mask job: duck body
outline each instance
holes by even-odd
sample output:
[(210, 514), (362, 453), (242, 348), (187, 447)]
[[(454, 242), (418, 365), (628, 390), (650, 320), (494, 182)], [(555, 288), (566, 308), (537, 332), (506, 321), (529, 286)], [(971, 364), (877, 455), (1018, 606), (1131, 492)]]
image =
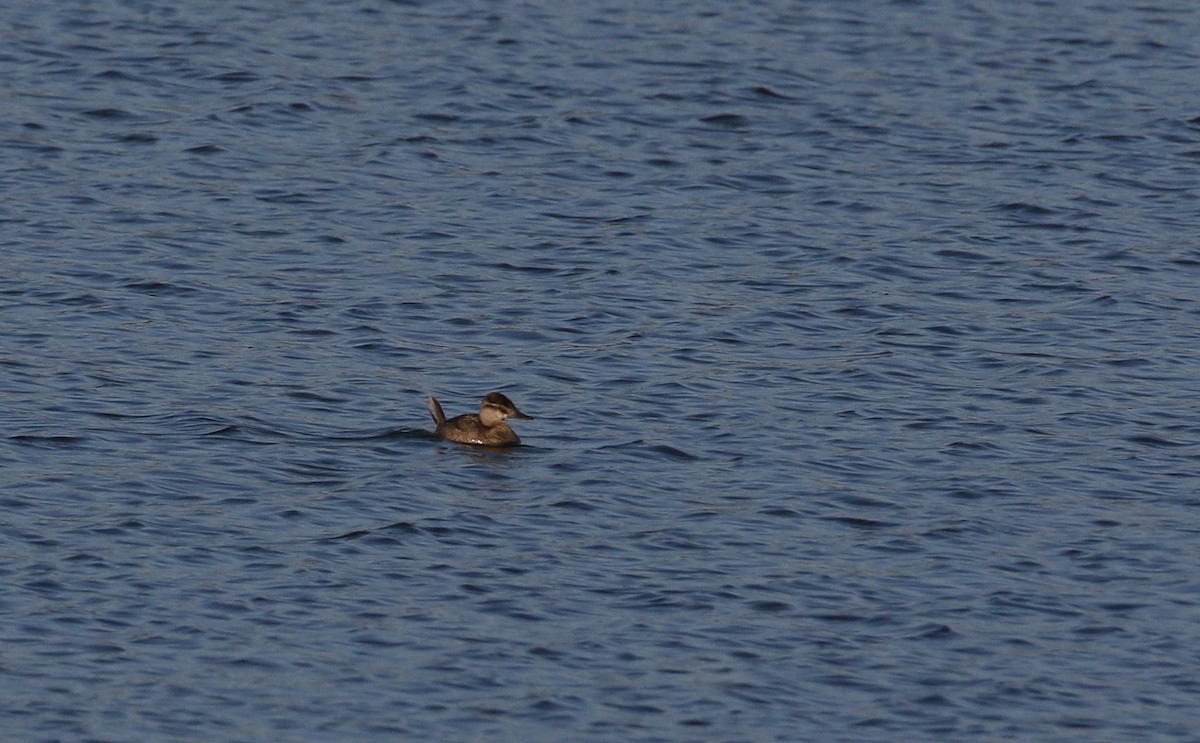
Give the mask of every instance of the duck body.
[(520, 438), (505, 420), (509, 418), (528, 419), (533, 418), (523, 413), (504, 395), (493, 391), (482, 400), (479, 414), (466, 414), (447, 419), (438, 400), (432, 396), (427, 399), (428, 407), (436, 426), (436, 433), (446, 440), (471, 445), (504, 447), (520, 445)]

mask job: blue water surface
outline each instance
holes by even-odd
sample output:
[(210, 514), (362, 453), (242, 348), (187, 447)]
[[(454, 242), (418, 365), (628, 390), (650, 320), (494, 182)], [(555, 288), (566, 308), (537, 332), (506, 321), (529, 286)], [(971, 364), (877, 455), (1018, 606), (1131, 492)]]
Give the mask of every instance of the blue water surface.
[[(85, 4), (18, 3), (1, 11), (0, 119), (0, 515), (0, 732), (19, 741), (621, 741), (1187, 740), (1200, 738), (1200, 291), (1199, 5), (1177, 2), (636, 2), (522, 3), (356, 0), (178, 4), (101, 0)], [(436, 440), (423, 398), (436, 393), (451, 414), (471, 411), (490, 390), (502, 390), (536, 420), (515, 423), (525, 445), (506, 452)]]

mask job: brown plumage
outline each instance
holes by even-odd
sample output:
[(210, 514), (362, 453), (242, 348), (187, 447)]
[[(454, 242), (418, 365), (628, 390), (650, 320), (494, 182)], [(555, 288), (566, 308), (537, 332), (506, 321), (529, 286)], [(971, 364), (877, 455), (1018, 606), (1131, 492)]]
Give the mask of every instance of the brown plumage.
[(505, 422), (505, 418), (532, 419), (532, 417), (523, 413), (504, 395), (498, 392), (492, 392), (485, 397), (481, 403), (479, 414), (466, 414), (447, 419), (437, 399), (432, 396), (428, 397), (428, 407), (436, 426), (437, 434), (450, 441), (467, 444), (490, 446), (514, 446), (520, 444), (520, 439), (510, 426)]

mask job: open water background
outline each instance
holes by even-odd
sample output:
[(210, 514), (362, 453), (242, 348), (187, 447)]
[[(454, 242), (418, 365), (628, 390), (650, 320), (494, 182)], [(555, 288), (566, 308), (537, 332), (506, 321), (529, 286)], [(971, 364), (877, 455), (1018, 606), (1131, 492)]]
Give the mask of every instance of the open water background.
[[(8, 3), (0, 13), (0, 400), (0, 732), (10, 741), (607, 741), (1200, 740), (1200, 200), (1200, 5), (1182, 0), (691, 2), (152, 2), (100, 0), (88, 3)], [(525, 447), (485, 452), (433, 440), (422, 397), (435, 392), (454, 415), (499, 388), (538, 420), (517, 422)]]

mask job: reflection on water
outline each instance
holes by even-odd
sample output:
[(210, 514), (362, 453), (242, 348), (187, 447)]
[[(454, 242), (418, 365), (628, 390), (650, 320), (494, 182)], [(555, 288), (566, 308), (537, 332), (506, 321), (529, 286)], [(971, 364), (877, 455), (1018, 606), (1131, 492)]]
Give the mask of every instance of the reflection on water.
[[(644, 8), (302, 3), (285, 12), (199, 3), (176, 8), (14, 8), (3, 85), (10, 108), (0, 159), (6, 203), (0, 391), (8, 418), (0, 449), (8, 592), (0, 605), (7, 689), (3, 728), (19, 738), (258, 740), (302, 729), (304, 740), (363, 740), (385, 734), (436, 739), (618, 740), (913, 739), (928, 737), (1178, 739), (1192, 732), (1197, 592), (1191, 513), (1197, 442), (1195, 269), (1192, 167), (1200, 136), (1190, 101), (1196, 14), (1166, 5), (955, 8), (907, 4)], [(423, 399), (433, 391), (462, 409), (499, 388), (534, 412), (514, 450), (475, 449), (436, 439)]]

